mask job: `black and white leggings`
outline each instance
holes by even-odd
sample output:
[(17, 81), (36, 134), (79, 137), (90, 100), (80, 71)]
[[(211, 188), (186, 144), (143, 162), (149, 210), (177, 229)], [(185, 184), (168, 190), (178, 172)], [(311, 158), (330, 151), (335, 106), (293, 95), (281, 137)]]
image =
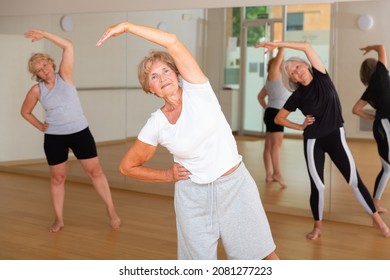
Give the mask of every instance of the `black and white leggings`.
[(371, 196), (368, 190), (362, 181), (357, 171), (354, 160), (346, 141), (345, 132), (343, 126), (328, 135), (317, 139), (304, 139), (304, 151), (306, 162), (311, 184), (310, 204), (314, 220), (318, 221), (323, 219), (324, 199), (324, 191), (325, 187), (324, 182), (324, 173), (325, 153), (328, 153), (332, 161), (342, 174), (345, 179), (352, 189), (358, 201), (370, 215), (376, 212), (376, 210)]
[(388, 181), (390, 177), (390, 160), (389, 162), (390, 157), (389, 152), (390, 124), (389, 119), (376, 119), (373, 124), (373, 132), (377, 145), (378, 151), (381, 161), (382, 166), (381, 170), (377, 176), (375, 183), (373, 197), (377, 199), (380, 199), (386, 187)]

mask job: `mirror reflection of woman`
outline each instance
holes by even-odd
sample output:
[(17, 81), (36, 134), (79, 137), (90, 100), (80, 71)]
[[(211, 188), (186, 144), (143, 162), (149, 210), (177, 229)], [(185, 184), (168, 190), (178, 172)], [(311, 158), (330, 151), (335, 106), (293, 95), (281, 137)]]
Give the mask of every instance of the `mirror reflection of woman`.
[[(373, 195), (375, 205), (379, 212), (387, 212), (387, 209), (380, 205), (380, 200), (390, 178), (390, 148), (389, 144), (390, 132), (390, 82), (389, 71), (387, 67), (387, 59), (385, 47), (382, 45), (370, 45), (360, 49), (364, 55), (370, 52), (376, 52), (378, 58), (368, 58), (363, 61), (360, 68), (360, 79), (366, 88), (363, 94), (353, 107), (352, 112), (362, 118), (366, 119), (373, 120), (373, 132), (381, 162), (381, 169), (375, 180)], [(367, 103), (375, 109), (375, 113), (365, 110)]]
[[(62, 57), (57, 74), (55, 62), (48, 54), (38, 53), (32, 55), (28, 63), (28, 69), (32, 76), (38, 83), (32, 86), (28, 92), (22, 105), (21, 114), (26, 120), (44, 134), (44, 149), (47, 161), (50, 168), (50, 192), (55, 215), (55, 221), (49, 228), (49, 232), (57, 232), (63, 229), (65, 224), (63, 211), (65, 195), (65, 183), (67, 172), (67, 165), (69, 149), (71, 149), (81, 164), (85, 172), (91, 180), (95, 189), (105, 204), (112, 228), (118, 229), (121, 223), (114, 206), (109, 185), (98, 158), (95, 141), (89, 129), (87, 120), (83, 113), (73, 79), (74, 51), (72, 42), (67, 39), (45, 31), (37, 30), (30, 30), (23, 34), (34, 42), (42, 39), (46, 39), (62, 49)], [(45, 110), (46, 120), (41, 122), (32, 112), (39, 101)]]
[(289, 95), (289, 91), (284, 86), (282, 82), (282, 75), (280, 69), (280, 67), (283, 61), (283, 56), (284, 52), (283, 48), (278, 48), (278, 52), (277, 55), (269, 60), (267, 68), (268, 75), (265, 84), (260, 91), (257, 97), (260, 104), (263, 108), (265, 110), (263, 119), (266, 127), (266, 131), (263, 154), (263, 160), (266, 173), (266, 181), (267, 185), (273, 182), (278, 182), (283, 188), (287, 187), (282, 175), (280, 164), (280, 159), (281, 147), (283, 142), (284, 132), (284, 127), (275, 123), (274, 119), (282, 106), (283, 106)]
[[(151, 27), (139, 25), (129, 22), (123, 22), (106, 29), (96, 46), (100, 45), (110, 38), (128, 33), (141, 37), (164, 48), (167, 51), (152, 51), (139, 63), (138, 76), (141, 86), (146, 93), (152, 93), (163, 100), (164, 105), (152, 114), (121, 161), (120, 170), (123, 175), (139, 180), (153, 182), (175, 182), (174, 198), (176, 218), (179, 259), (217, 259), (218, 240), (222, 241), (228, 259), (279, 259), (275, 252), (275, 246), (266, 215), (262, 205), (256, 184), (242, 161), (242, 157), (238, 152), (236, 142), (209, 81), (190, 52), (175, 34)], [(148, 166), (147, 162), (156, 152), (158, 145), (166, 147), (173, 156), (174, 162), (169, 168), (163, 169)]]
[[(320, 58), (310, 44), (302, 42), (265, 42), (256, 46), (266, 48), (268, 52), (279, 47), (295, 49), (304, 52), (309, 62), (297, 57), (288, 58), (281, 69), (285, 86), (293, 92), (275, 118), (275, 122), (286, 127), (303, 131), (304, 141), (304, 152), (311, 185), (310, 204), (314, 221), (313, 230), (306, 235), (307, 239), (315, 240), (321, 235), (324, 203), (324, 174), (325, 152), (329, 155), (332, 161), (342, 174), (354, 193), (357, 200), (371, 216), (375, 225), (379, 228), (385, 237), (390, 237), (390, 231), (379, 214), (368, 190), (362, 181), (356, 168), (353, 157), (347, 144), (341, 111), (341, 106), (337, 92)], [(293, 122), (288, 119), (289, 114), (298, 108), (306, 117), (302, 124)]]

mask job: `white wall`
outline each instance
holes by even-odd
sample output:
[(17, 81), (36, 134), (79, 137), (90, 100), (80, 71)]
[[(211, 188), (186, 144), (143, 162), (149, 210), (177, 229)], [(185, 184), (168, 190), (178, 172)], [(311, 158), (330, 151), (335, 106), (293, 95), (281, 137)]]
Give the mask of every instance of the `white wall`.
[[(30, 88), (33, 84), (31, 77), (27, 72), (27, 61), (32, 52), (41, 51), (43, 48), (43, 43), (37, 43), (32, 46), (23, 36), (17, 35), (0, 35), (0, 45), (1, 49), (0, 56), (1, 65), (0, 70), (0, 92), (1, 96), (0, 107), (0, 160), (8, 161), (9, 160), (18, 160), (27, 158), (40, 158), (43, 156), (42, 143), (43, 134), (26, 122), (20, 115), (20, 108), (25, 96), (26, 90)], [(43, 116), (43, 110), (39, 108), (33, 112), (38, 116)], [(35, 144), (40, 142), (40, 146)]]

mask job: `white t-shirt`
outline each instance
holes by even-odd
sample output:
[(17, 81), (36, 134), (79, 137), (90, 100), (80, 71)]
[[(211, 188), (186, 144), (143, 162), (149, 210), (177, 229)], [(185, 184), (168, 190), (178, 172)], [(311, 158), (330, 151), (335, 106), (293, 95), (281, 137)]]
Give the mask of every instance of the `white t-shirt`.
[(138, 139), (143, 142), (155, 146), (159, 144), (167, 148), (174, 157), (174, 161), (182, 165), (193, 174), (189, 178), (194, 182), (200, 184), (204, 184), (212, 182), (218, 178), (241, 161), (242, 157), (238, 152), (236, 143), (230, 127), (222, 111), (219, 103), (213, 91), (209, 82), (202, 84), (191, 84), (183, 80), (182, 111), (180, 116), (176, 124), (170, 124), (163, 112), (159, 109), (152, 114), (145, 125), (139, 133)]

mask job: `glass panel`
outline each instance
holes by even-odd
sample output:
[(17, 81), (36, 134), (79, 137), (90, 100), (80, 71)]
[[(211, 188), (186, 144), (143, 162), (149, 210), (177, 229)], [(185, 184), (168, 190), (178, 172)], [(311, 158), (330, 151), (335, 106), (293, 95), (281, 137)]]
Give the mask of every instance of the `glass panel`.
[(270, 27), (265, 23), (259, 26), (249, 27), (245, 28), (245, 34), (246, 42), (244, 58), (245, 76), (242, 92), (244, 96), (243, 101), (244, 106), (243, 125), (244, 132), (250, 133), (259, 132), (257, 133), (263, 132), (263, 122), (262, 118), (263, 114), (263, 109), (259, 104), (257, 100), (257, 96), (264, 84), (267, 73), (266, 72), (266, 56), (262, 55), (263, 50), (254, 47), (255, 43), (259, 41), (270, 40)]
[(304, 22), (303, 23), (304, 14), (300, 12), (296, 13), (289, 13), (287, 16), (287, 26), (286, 28), (289, 32), (289, 30), (303, 30), (303, 26)]
[(227, 45), (225, 62), (224, 73), (224, 87), (231, 89), (238, 89), (239, 87), (240, 51), (239, 44), (240, 46), (240, 28), (241, 12), (241, 8), (229, 8), (226, 10), (227, 20), (226, 28), (227, 40)]

